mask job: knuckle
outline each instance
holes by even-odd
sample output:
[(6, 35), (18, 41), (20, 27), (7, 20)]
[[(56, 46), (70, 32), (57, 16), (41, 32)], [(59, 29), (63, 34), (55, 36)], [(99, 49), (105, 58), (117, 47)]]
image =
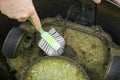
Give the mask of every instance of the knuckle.
[(30, 13), (33, 14), (34, 14), (35, 10), (34, 8), (31, 8)]
[(17, 19), (18, 21), (23, 22), (27, 20), (27, 18), (21, 18)]
[(22, 15), (16, 16), (16, 19), (23, 19), (28, 17), (28, 14), (24, 14)]
[(26, 15), (22, 15), (24, 16), (17, 16), (17, 18), (16, 19), (21, 22), (23, 22), (27, 20), (28, 16)]

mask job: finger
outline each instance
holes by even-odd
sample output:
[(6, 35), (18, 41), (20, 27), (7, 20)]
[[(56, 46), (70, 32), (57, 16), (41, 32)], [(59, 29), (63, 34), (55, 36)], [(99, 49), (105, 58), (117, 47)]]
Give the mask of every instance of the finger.
[(93, 0), (94, 2), (98, 4), (99, 2), (100, 4), (101, 0)]
[(30, 16), (35, 27), (38, 32), (41, 28), (41, 23), (36, 11), (34, 9), (34, 11)]
[(114, 2), (119, 5), (120, 5), (120, 0), (113, 0), (113, 2)]

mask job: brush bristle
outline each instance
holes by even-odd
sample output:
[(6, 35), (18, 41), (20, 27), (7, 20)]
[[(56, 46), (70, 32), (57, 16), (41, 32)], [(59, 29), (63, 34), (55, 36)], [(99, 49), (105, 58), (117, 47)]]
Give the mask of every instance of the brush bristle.
[(65, 41), (63, 37), (61, 36), (60, 35), (57, 31), (56, 33), (56, 31), (53, 27), (48, 33), (59, 43), (61, 47), (56, 51), (56, 50), (51, 47), (51, 45), (50, 45), (43, 39), (41, 39), (38, 45), (47, 55), (52, 56), (58, 56), (62, 54), (63, 52), (64, 47), (65, 43)]

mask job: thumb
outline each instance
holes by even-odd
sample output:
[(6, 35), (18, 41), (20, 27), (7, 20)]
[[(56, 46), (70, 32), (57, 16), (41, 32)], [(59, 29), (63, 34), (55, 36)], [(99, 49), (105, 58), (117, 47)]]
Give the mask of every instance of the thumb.
[(32, 22), (35, 27), (37, 31), (41, 31), (40, 30), (42, 27), (40, 20), (36, 11), (33, 11), (35, 12), (30, 15), (30, 16), (32, 20)]

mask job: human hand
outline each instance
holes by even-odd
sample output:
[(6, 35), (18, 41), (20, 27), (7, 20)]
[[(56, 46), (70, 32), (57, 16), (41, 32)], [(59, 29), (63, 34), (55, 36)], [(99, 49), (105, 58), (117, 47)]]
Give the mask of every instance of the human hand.
[(5, 14), (6, 15), (10, 18), (16, 19), (21, 22), (24, 21), (26, 21), (28, 17), (31, 17), (32, 20), (34, 25), (38, 31), (41, 29), (41, 24), (38, 16), (35, 9), (33, 4), (32, 1), (33, 0), (0, 0), (0, 7), (1, 13)]
[[(31, 17), (32, 20), (34, 25), (38, 31), (41, 29), (41, 24), (38, 16), (35, 9), (33, 4), (32, 1), (33, 0), (23, 0), (25, 1), (21, 0), (0, 0), (0, 7), (1, 13), (5, 14), (6, 15), (10, 18), (17, 19), (19, 21), (26, 21), (28, 17)], [(100, 3), (101, 0), (92, 0), (96, 3)]]
[(100, 1), (102, 0), (93, 0), (93, 2), (98, 3), (102, 2)]
[[(119, 5), (120, 5), (120, 0), (111, 0), (114, 2)], [(96, 3), (100, 3), (102, 1), (100, 0), (92, 0)]]

